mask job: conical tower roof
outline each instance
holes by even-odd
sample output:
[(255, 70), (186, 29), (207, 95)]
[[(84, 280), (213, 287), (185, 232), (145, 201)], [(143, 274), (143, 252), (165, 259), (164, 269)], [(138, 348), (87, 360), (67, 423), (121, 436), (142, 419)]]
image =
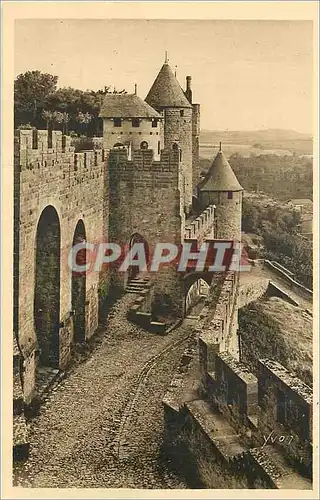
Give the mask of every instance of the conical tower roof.
[(145, 100), (149, 105), (158, 110), (164, 108), (171, 107), (188, 108), (192, 107), (185, 95), (168, 63), (166, 61), (162, 67), (155, 80)]
[(207, 174), (204, 179), (200, 182), (199, 187), (200, 191), (242, 191), (243, 189), (236, 177), (228, 161), (221, 150), (217, 154)]

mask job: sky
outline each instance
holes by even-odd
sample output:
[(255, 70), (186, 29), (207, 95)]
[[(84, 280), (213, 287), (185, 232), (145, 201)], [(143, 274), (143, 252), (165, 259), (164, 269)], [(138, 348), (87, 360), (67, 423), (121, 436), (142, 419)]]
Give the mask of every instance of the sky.
[(15, 20), (15, 76), (29, 70), (38, 70), (59, 76), (58, 87), (69, 86), (82, 89), (98, 89), (106, 85), (134, 92), (134, 83), (138, 83), (138, 94), (144, 99), (164, 61), (166, 50), (168, 54), (169, 63), (176, 72), (180, 85), (185, 88), (185, 75), (191, 75), (194, 101), (201, 104), (201, 128), (213, 130), (256, 130), (280, 128), (306, 133), (312, 133), (312, 86), (313, 82), (312, 23), (307, 21), (235, 21), (143, 20), (44, 20)]

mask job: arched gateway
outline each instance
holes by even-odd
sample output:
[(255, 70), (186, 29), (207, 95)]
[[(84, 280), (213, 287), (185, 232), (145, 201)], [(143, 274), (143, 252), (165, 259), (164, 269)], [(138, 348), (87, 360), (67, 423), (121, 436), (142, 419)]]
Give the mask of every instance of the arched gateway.
[[(132, 235), (132, 236), (129, 243), (129, 249), (131, 249), (135, 243), (142, 243), (144, 246), (144, 251), (146, 258), (146, 263), (148, 263), (149, 257), (149, 246), (146, 240), (141, 234), (137, 233), (136, 233)], [(129, 281), (135, 278), (139, 273), (139, 266), (135, 265), (131, 265), (128, 270), (128, 281)]]
[(58, 215), (56, 209), (50, 205), (43, 210), (38, 223), (36, 235), (36, 253), (34, 300), (34, 324), (37, 338), (38, 348), (37, 364), (41, 366), (58, 367), (59, 363), (59, 330), (60, 308), (60, 224)]
[[(85, 342), (86, 313), (85, 309), (86, 301), (86, 272), (79, 273), (72, 271), (71, 288), (72, 306), (73, 316), (74, 338), (74, 342)], [(83, 220), (79, 220), (74, 232), (73, 245), (86, 241), (86, 232)], [(85, 264), (86, 260), (86, 252), (84, 248), (78, 252), (77, 256), (78, 264), (81, 265)]]
[(201, 310), (204, 306), (205, 300), (209, 293), (210, 284), (204, 279), (196, 276), (194, 280), (186, 280), (186, 285), (188, 282), (188, 287), (185, 291), (184, 312), (184, 316), (198, 316)]

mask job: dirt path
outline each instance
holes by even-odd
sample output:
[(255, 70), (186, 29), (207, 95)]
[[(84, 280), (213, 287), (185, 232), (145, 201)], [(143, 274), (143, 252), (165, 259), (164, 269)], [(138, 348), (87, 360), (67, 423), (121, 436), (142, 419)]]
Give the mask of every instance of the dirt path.
[(262, 267), (259, 263), (258, 265), (252, 267), (250, 272), (245, 272), (240, 274), (240, 286), (249, 283), (253, 285), (255, 281), (259, 281), (261, 278), (265, 278), (271, 281), (280, 288), (297, 302), (301, 308), (308, 309), (312, 311), (312, 298), (308, 299), (303, 295), (297, 291), (293, 290), (290, 285), (285, 279), (280, 277), (277, 273), (266, 267)]
[(53, 391), (44, 405), (39, 416), (32, 421), (30, 430), (31, 452), (29, 461), (15, 469), (14, 482), (15, 486), (34, 487), (77, 487), (184, 488), (188, 487), (169, 472), (161, 462), (159, 456), (163, 427), (163, 412), (161, 402), (182, 353), (187, 344), (188, 328), (181, 326), (164, 337), (153, 335), (128, 322), (125, 316), (133, 296), (125, 295), (115, 307), (115, 313), (109, 321), (108, 330), (89, 358), (74, 368), (65, 380)]

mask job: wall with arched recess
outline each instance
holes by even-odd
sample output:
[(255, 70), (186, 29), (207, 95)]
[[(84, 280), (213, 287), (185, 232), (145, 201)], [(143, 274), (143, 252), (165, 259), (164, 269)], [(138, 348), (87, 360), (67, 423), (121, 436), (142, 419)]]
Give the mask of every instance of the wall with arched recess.
[(61, 224), (56, 210), (52, 205), (48, 205), (42, 212), (38, 222), (36, 231), (35, 254), (35, 265), (34, 306), (33, 310), (34, 316), (34, 326), (36, 334), (37, 344), (37, 364), (43, 366), (57, 368), (59, 361), (59, 333), (60, 311), (60, 266)]
[[(135, 244), (141, 244), (143, 245), (146, 268), (148, 266), (150, 258), (150, 252), (149, 245), (147, 241), (144, 237), (144, 236), (138, 233), (134, 233), (130, 238), (128, 249), (132, 249)], [(129, 280), (133, 279), (138, 276), (140, 270), (139, 266), (130, 266), (128, 270), (126, 278)]]
[[(91, 328), (88, 324), (88, 309), (86, 305), (86, 286), (87, 272), (77, 272), (75, 269), (71, 274), (71, 302), (73, 325), (73, 338), (74, 342), (84, 342), (86, 338), (86, 332)], [(81, 244), (87, 242), (85, 225), (83, 219), (79, 219), (74, 232), (73, 241), (73, 245)], [(86, 264), (89, 259), (89, 252), (82, 248), (75, 257), (76, 264), (81, 266)]]
[(189, 272), (179, 274), (182, 276), (181, 284), (183, 297), (183, 308), (182, 313), (184, 317), (188, 314), (187, 307), (187, 297), (188, 293), (193, 286), (200, 280), (202, 280), (208, 285), (209, 289), (215, 277), (215, 273), (211, 272), (199, 271), (191, 271)]
[[(59, 366), (64, 369), (69, 359), (73, 333), (72, 328), (71, 301), (71, 270), (68, 264), (68, 255), (72, 246), (73, 236), (78, 220), (83, 219), (86, 229), (87, 240), (95, 244), (107, 238), (108, 213), (107, 208), (107, 187), (108, 181), (104, 164), (104, 151), (89, 151), (82, 153), (74, 153), (74, 148), (70, 146), (70, 138), (62, 136), (61, 132), (54, 131), (52, 135), (52, 147), (48, 148), (48, 131), (37, 131), (37, 141), (34, 141), (32, 130), (18, 130), (15, 136), (14, 193), (14, 327), (24, 359), (24, 390), (26, 402), (30, 402), (34, 394), (35, 382), (35, 354), (37, 343), (34, 326), (33, 309), (35, 277), (35, 246), (37, 225), (42, 212), (50, 204), (56, 209), (60, 221), (61, 231), (60, 270), (60, 319), (59, 342)], [(86, 287), (87, 337), (91, 336), (98, 324), (99, 300), (98, 290), (101, 285), (101, 275), (95, 271), (87, 274)]]

